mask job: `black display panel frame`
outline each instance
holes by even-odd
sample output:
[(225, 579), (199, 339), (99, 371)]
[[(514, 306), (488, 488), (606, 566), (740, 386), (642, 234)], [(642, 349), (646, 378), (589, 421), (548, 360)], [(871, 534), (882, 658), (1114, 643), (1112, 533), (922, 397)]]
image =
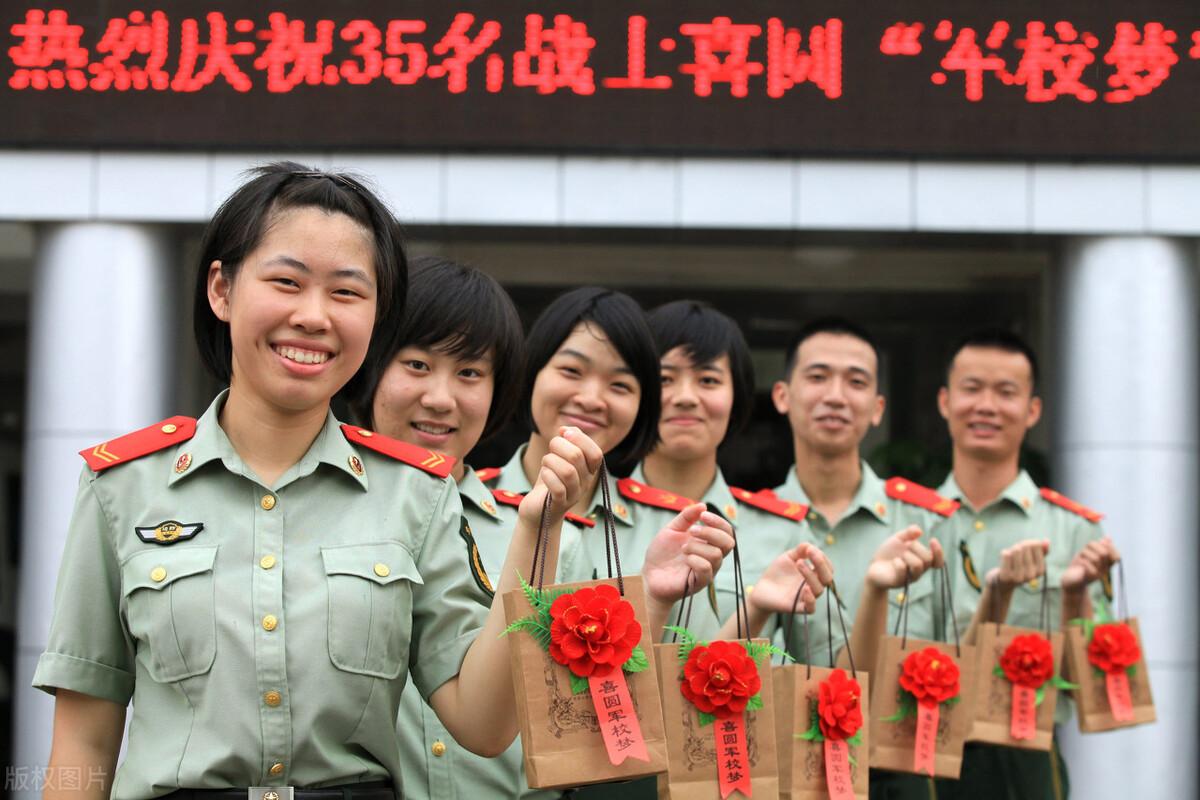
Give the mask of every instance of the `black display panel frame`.
[[(1009, 2), (712, 0), (409, 1), (276, 0), (272, 2), (59, 0), (51, 4), (8, 3), (0, 17), (0, 146), (201, 149), (301, 149), (809, 156), (1200, 161), (1200, 3), (1195, 0)], [(457, 20), (463, 42), (475, 41), (491, 22), (495, 36), (471, 62), (447, 64)], [(231, 56), (214, 76), (214, 37), (223, 23)], [(287, 44), (286, 27), (302, 21), (309, 54)], [(331, 40), (327, 53), (311, 54), (324, 19)], [(548, 30), (532, 47), (527, 42), (531, 14)], [(121, 21), (131, 56), (121, 61)], [(549, 70), (541, 52), (554, 53), (559, 69)], [(707, 97), (701, 79), (706, 72), (716, 78)], [(556, 15), (569, 15), (560, 35), (554, 33)], [(697, 54), (706, 41), (715, 48), (711, 60)], [(644, 81), (637, 81), (639, 53), (644, 53)], [(639, 44), (637, 20), (645, 20), (644, 47)], [(1044, 24), (1044, 31), (1031, 37), (1030, 22)], [(465, 29), (461, 14), (475, 15)]]

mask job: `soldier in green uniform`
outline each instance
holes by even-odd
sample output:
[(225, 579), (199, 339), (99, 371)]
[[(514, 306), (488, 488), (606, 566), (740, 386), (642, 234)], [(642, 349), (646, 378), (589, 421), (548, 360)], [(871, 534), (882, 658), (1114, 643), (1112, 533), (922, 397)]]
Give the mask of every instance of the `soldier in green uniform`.
[[(1077, 617), (1090, 615), (1089, 589), (1099, 601), (1103, 577), (1119, 555), (1098, 524), (1101, 516), (1049, 489), (1039, 488), (1019, 464), (1024, 435), (1039, 421), (1042, 408), (1037, 392), (1038, 371), (1036, 354), (1020, 337), (1001, 329), (971, 334), (956, 346), (947, 370), (946, 384), (938, 394), (938, 407), (948, 425), (953, 445), (953, 471), (938, 491), (960, 504), (946, 527), (959, 552), (960, 569), (955, 570), (955, 608), (960, 618), (1039, 628), (1042, 589), (1048, 587), (1051, 623), (1056, 629)], [(1033, 800), (1066, 798), (1070, 784), (1056, 746), (1051, 754), (982, 744), (967, 744), (960, 781), (939, 781), (939, 796), (983, 800), (1016, 797)], [(1036, 563), (1032, 575), (1003, 568), (1004, 557), (1025, 546)], [(1070, 701), (1061, 694), (1055, 719), (1060, 724), (1070, 719)]]
[[(753, 365), (744, 337), (734, 321), (706, 304), (684, 299), (662, 306), (647, 315), (661, 363), (662, 412), (659, 424), (659, 442), (628, 479), (618, 482), (622, 495), (639, 510), (635, 541), (646, 543), (673, 514), (699, 499), (708, 509), (725, 517), (736, 531), (745, 531), (738, 548), (744, 576), (752, 583), (778, 555), (800, 543), (805, 520), (802, 508), (788, 509), (776, 501), (756, 498), (748, 491), (728, 486), (716, 460), (719, 444), (742, 429), (751, 415), (754, 386)], [(719, 639), (721, 622), (734, 615), (735, 579), (728, 565), (718, 574), (707, 604), (695, 603), (687, 627), (702, 640)], [(821, 585), (808, 565), (800, 561), (810, 580), (805, 605), (810, 604)]]
[[(199, 420), (177, 417), (88, 449), (62, 564), (51, 631), (33, 685), (57, 696), (50, 770), (76, 769), (104, 779), (75, 792), (60, 786), (46, 797), (191, 797), (192, 789), (279, 795), (288, 786), (303, 800), (311, 787), (334, 787), (350, 800), (381, 800), (403, 790), (395, 721), (400, 694), (410, 672), (419, 691), (462, 744), (485, 756), (501, 753), (517, 732), (502, 608), (479, 606), (477, 589), (461, 566), (460, 505), (446, 456), (338, 422), (329, 409), (331, 398), (360, 372), (374, 331), (393, 329), (404, 306), (406, 267), (397, 223), (370, 191), (352, 178), (281, 163), (263, 168), (220, 207), (203, 237), (195, 294), (195, 330), (204, 363), (229, 384)], [(530, 561), (544, 497), (551, 496), (552, 551), (562, 515), (599, 468), (601, 450), (577, 429), (549, 442), (536, 487), (522, 506), (499, 591), (517, 588), (516, 569)], [(127, 755), (112, 779), (129, 700), (134, 702)]]
[[(930, 541), (939, 540), (938, 524), (952, 513), (953, 504), (931, 490), (899, 477), (882, 481), (860, 455), (860, 445), (870, 428), (881, 423), (886, 401), (879, 389), (879, 357), (871, 335), (849, 320), (832, 318), (813, 321), (800, 330), (789, 348), (784, 378), (774, 385), (771, 397), (778, 412), (787, 416), (792, 434), (795, 462), (785, 481), (772, 492), (778, 499), (808, 506), (807, 522), (811, 537), (832, 562), (840, 601), (845, 605), (848, 621), (857, 613), (868, 568), (883, 544), (898, 531), (914, 526)], [(935, 598), (934, 575), (927, 573), (904, 588), (891, 590), (887, 628), (891, 629), (903, 605), (908, 607), (908, 634), (920, 638), (945, 639), (944, 612)], [(880, 773), (872, 775), (872, 798), (919, 796), (930, 789), (928, 779)], [(809, 650), (814, 654), (827, 653), (831, 640), (835, 651), (843, 642), (840, 631), (829, 631), (823, 615), (814, 615), (809, 626)], [(913, 557), (922, 561), (943, 547), (905, 539), (905, 547), (914, 551)], [(795, 622), (790, 638), (792, 643), (803, 643), (803, 632)], [(804, 657), (796, 644), (791, 655)], [(874, 666), (860, 661), (859, 665), (870, 671)]]

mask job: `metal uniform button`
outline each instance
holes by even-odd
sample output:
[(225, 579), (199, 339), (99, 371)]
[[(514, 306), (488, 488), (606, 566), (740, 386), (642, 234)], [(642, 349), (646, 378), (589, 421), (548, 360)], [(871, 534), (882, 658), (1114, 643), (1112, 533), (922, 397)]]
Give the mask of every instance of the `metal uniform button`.
[(272, 690), (265, 693), (264, 696), (264, 701), (267, 706), (276, 707), (280, 705), (282, 699), (281, 694), (277, 691)]
[(747, 595), (751, 593), (752, 592), (754, 588), (754, 584), (749, 584), (745, 586), (745, 591)]
[(265, 570), (270, 570), (276, 565), (276, 558), (272, 555), (264, 555), (259, 562), (261, 568)]
[(276, 762), (270, 767), (269, 772), (272, 776), (278, 776), (283, 774), (285, 768), (282, 763)]
[(376, 563), (374, 566), (374, 571), (376, 575), (382, 578), (387, 578), (390, 574), (390, 568), (385, 563)]
[(825, 542), (827, 546), (832, 546), (836, 541), (835, 537), (831, 534), (827, 534), (825, 537)]
[(165, 434), (171, 434), (175, 433), (178, 429), (176, 425), (168, 423), (161, 427), (161, 431)]
[(1038, 578), (1032, 578), (1028, 583), (1029, 587), (1036, 590), (1040, 586), (1040, 582)]
[(261, 498), (260, 504), (263, 509), (268, 511), (273, 509), (276, 504), (276, 499), (273, 495), (267, 494)]
[(444, 742), (439, 740), (434, 742), (431, 747), (432, 754), (436, 757), (442, 757), (446, 753), (447, 747)]
[(269, 614), (264, 616), (261, 623), (264, 630), (269, 631), (273, 631), (277, 628), (278, 620), (276, 616)]
[(167, 574), (166, 569), (160, 565), (151, 570), (150, 575), (151, 580), (157, 583), (163, 581)]
[(975, 530), (980, 531), (984, 530), (986, 524), (981, 520), (976, 520), (974, 524)]
[(905, 601), (906, 596), (904, 592), (899, 592), (896, 597), (896, 602), (902, 605)]

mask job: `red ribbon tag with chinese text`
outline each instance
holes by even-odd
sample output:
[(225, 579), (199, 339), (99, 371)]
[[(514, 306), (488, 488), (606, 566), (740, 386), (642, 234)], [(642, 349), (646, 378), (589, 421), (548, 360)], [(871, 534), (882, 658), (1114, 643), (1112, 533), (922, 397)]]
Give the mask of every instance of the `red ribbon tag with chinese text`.
[(1011, 738), (1015, 740), (1029, 740), (1034, 738), (1036, 734), (1036, 690), (1025, 686), (1013, 684), (1010, 732)]
[(602, 678), (591, 676), (588, 681), (590, 693), (609, 760), (614, 765), (621, 765), (628, 757), (648, 762), (650, 759), (623, 670), (616, 669)]
[(939, 707), (937, 703), (919, 703), (917, 705), (917, 722), (914, 746), (914, 772), (923, 773), (933, 776), (935, 768), (936, 740), (939, 720)]
[(726, 719), (718, 719), (712, 722), (716, 747), (720, 795), (723, 800), (736, 790), (746, 797), (752, 797), (752, 790), (744, 714), (739, 714)]
[(1134, 716), (1130, 685), (1126, 673), (1122, 672), (1106, 673), (1105, 679), (1108, 698), (1114, 719), (1120, 722), (1133, 722)]
[(826, 738), (824, 742), (824, 750), (826, 782), (830, 800), (854, 800), (855, 796), (850, 769), (848, 744), (843, 740), (835, 740)]

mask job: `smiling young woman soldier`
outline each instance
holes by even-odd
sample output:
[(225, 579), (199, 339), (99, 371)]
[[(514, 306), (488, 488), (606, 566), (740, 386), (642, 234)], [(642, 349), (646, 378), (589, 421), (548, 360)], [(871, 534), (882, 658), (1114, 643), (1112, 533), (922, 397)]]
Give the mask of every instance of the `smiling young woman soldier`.
[[(295, 787), (299, 799), (312, 787), (336, 787), (351, 800), (393, 797), (402, 780), (395, 720), (400, 693), (409, 675), (459, 743), (481, 754), (500, 754), (517, 733), (502, 609), (480, 607), (470, 577), (461, 570), (460, 506), (448, 458), (335, 420), (329, 400), (359, 375), (374, 330), (393, 330), (405, 304), (406, 266), (396, 222), (368, 189), (349, 177), (280, 164), (263, 168), (219, 208), (204, 235), (196, 282), (195, 333), (205, 365), (229, 384), (198, 421), (179, 416), (88, 450), (63, 560), (50, 635), (33, 684), (57, 696), (50, 770), (72, 768), (105, 778), (74, 792), (61, 787), (46, 797), (247, 796), (247, 787)], [(601, 450), (575, 428), (549, 441), (509, 545), (510, 567), (499, 573), (499, 591), (517, 587), (517, 570), (530, 562), (544, 498), (551, 496), (552, 551), (562, 515), (598, 470)], [(127, 705), (134, 701), (127, 756), (113, 776)]]

